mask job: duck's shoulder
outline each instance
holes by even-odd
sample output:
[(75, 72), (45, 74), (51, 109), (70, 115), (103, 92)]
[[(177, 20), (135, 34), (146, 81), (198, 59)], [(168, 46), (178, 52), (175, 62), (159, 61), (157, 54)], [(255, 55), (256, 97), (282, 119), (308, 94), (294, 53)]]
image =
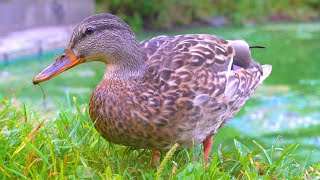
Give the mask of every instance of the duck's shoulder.
[(232, 63), (232, 58), (235, 54), (234, 50), (228, 41), (222, 39), (218, 37), (213, 35), (203, 34), (185, 34), (187, 35), (165, 36), (158, 36), (148, 40), (141, 42), (141, 46), (147, 57), (147, 63), (150, 67), (154, 66), (158, 69), (164, 69), (173, 71), (181, 68), (190, 70), (195, 71), (204, 70), (216, 72), (226, 71)]

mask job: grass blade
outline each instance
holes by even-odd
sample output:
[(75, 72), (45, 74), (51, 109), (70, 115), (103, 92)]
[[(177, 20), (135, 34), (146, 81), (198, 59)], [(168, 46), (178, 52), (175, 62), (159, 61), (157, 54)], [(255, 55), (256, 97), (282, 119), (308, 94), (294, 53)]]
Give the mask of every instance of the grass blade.
[(260, 145), (257, 141), (253, 140), (254, 144), (255, 144), (262, 150), (265, 155), (267, 159), (269, 164), (272, 165), (272, 160), (269, 155), (266, 149), (263, 148), (262, 145)]
[(27, 145), (25, 146), (27, 146), (36, 152), (48, 165), (50, 164), (46, 156), (38, 149), (32, 144), (28, 141), (24, 139), (21, 140)]
[[(26, 138), (25, 140), (28, 141), (30, 141), (35, 135), (40, 128), (43, 124), (45, 121), (46, 120), (42, 120), (38, 126), (36, 126)], [(26, 145), (26, 143), (24, 142), (22, 142), (19, 147), (15, 150), (11, 157), (11, 158), (13, 157), (21, 151)]]
[(156, 176), (155, 180), (159, 180), (162, 172), (163, 172), (164, 167), (167, 163), (171, 157), (172, 157), (179, 145), (177, 142), (168, 152), (164, 158), (164, 160), (162, 161), (156, 174)]
[(29, 179), (25, 176), (20, 172), (16, 170), (10, 168), (3, 165), (2, 166), (4, 170), (5, 168), (5, 170), (15, 174), (22, 178), (27, 179)]

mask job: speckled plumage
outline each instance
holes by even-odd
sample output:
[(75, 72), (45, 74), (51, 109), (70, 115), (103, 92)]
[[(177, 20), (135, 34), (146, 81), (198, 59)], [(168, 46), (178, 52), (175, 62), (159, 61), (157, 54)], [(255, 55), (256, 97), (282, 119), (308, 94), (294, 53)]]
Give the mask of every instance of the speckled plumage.
[(210, 135), (215, 135), (220, 128), (239, 111), (241, 107), (258, 86), (263, 71), (260, 65), (253, 62), (249, 68), (235, 71), (227, 70), (235, 53), (229, 42), (211, 35), (181, 35), (173, 37), (165, 36), (160, 36), (141, 42), (141, 48), (146, 54), (146, 60), (147, 70), (143, 77), (125, 79), (103, 79), (90, 97), (90, 115), (95, 124), (96, 128), (104, 138), (113, 143), (148, 149), (167, 150), (175, 143), (187, 146), (197, 145), (205, 140)]
[[(171, 36), (160, 36), (138, 43), (134, 34), (126, 24), (115, 16), (108, 14), (99, 14), (87, 18), (75, 29), (69, 45), (62, 55), (51, 65), (34, 78), (33, 82), (38, 83), (49, 79), (78, 64), (95, 60), (103, 61), (107, 66), (107, 70), (103, 78), (90, 97), (89, 109), (90, 117), (99, 133), (107, 140), (114, 143), (154, 150), (167, 150), (175, 143), (188, 147), (199, 144), (208, 139), (210, 148), (211, 136), (214, 136), (221, 127), (236, 114), (262, 81), (269, 76), (272, 67), (268, 65), (261, 66), (252, 60), (248, 44), (244, 41), (232, 41), (224, 40), (212, 35), (202, 34), (195, 34)], [(205, 152), (205, 162), (209, 152)], [(91, 27), (88, 34), (87, 27)]]

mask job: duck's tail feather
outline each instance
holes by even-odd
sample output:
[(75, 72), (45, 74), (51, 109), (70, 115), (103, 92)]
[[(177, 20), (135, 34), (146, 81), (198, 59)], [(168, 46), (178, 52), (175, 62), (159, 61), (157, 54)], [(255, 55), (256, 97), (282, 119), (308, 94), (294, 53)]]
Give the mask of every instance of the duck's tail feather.
[(272, 70), (272, 66), (270, 65), (262, 65), (262, 70), (263, 72), (259, 82), (261, 85), (265, 79), (270, 75)]
[(264, 46), (249, 46), (250, 49), (255, 48), (267, 48)]

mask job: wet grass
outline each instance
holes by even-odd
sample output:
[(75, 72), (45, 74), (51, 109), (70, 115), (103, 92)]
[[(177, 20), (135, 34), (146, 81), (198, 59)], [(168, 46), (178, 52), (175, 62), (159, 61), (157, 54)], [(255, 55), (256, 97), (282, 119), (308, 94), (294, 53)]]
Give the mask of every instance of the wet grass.
[[(241, 37), (247, 40), (251, 45), (264, 45), (267, 49), (255, 49), (252, 56), (263, 64), (273, 64), (273, 72), (270, 76), (234, 120), (221, 129), (214, 141), (213, 152), (210, 157), (211, 167), (205, 172), (202, 160), (201, 146), (190, 149), (184, 149), (178, 152), (169, 160), (161, 174), (162, 178), (181, 179), (185, 178), (204, 179), (220, 178), (225, 179), (235, 178), (252, 179), (259, 177), (267, 179), (275, 178), (296, 179), (319, 177), (319, 156), (320, 137), (319, 124), (304, 126), (304, 119), (310, 116), (311, 120), (318, 120), (318, 109), (320, 105), (320, 68), (320, 23), (310, 23), (308, 24), (278, 24), (255, 27), (233, 28), (234, 27), (215, 29), (209, 28), (194, 30), (145, 34), (140, 36), (140, 40), (161, 34), (206, 33), (216, 34), (226, 39)], [(110, 177), (121, 179), (152, 179), (157, 174), (157, 168), (150, 166), (150, 151), (134, 150), (107, 142), (98, 135), (91, 122), (87, 112), (87, 104), (90, 93), (103, 76), (104, 69), (100, 63), (88, 63), (72, 69), (53, 79), (42, 84), (45, 91), (47, 108), (43, 108), (43, 97), (40, 88), (32, 85), (32, 78), (54, 59), (54, 54), (50, 53), (40, 57), (32, 57), (22, 61), (13, 62), (8, 65), (0, 65), (0, 159), (0, 177), (13, 178), (24, 177), (33, 178), (37, 177), (48, 178), (105, 178)], [(286, 119), (285, 124), (302, 119), (301, 123), (292, 128), (282, 127), (277, 130), (272, 130), (279, 117)], [(46, 121), (37, 131), (33, 131), (42, 121)], [(271, 124), (264, 127), (265, 121)], [(71, 98), (77, 98), (76, 104)], [(310, 164), (315, 164), (313, 168), (309, 168)]]

